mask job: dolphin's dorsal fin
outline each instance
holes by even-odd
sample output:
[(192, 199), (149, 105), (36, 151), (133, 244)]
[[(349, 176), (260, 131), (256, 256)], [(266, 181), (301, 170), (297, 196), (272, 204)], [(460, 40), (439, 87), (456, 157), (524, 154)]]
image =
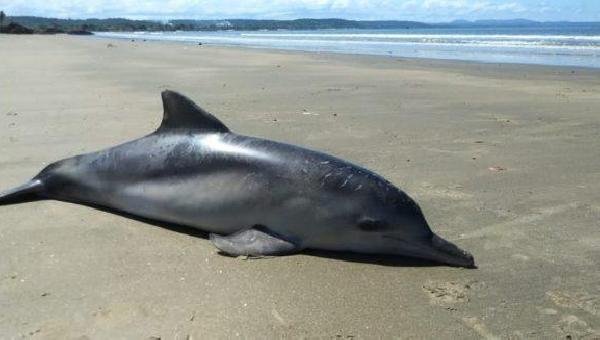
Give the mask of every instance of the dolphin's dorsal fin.
[(164, 114), (161, 125), (157, 131), (161, 132), (174, 129), (181, 129), (200, 130), (208, 132), (229, 132), (229, 130), (224, 124), (211, 114), (198, 107), (193, 101), (185, 96), (174, 91), (166, 90), (161, 93), (163, 102)]

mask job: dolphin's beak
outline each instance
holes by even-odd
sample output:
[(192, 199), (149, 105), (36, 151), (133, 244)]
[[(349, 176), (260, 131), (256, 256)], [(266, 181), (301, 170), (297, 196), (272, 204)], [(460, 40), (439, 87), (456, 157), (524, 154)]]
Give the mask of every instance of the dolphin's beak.
[(434, 234), (429, 238), (415, 242), (416, 241), (409, 242), (398, 237), (388, 236), (386, 238), (395, 240), (398, 244), (398, 254), (408, 256), (429, 260), (454, 266), (469, 268), (477, 268), (473, 256), (468, 252), (461, 249), (452, 243), (443, 239)]
[(470, 268), (477, 268), (475, 264), (474, 257), (468, 252), (445, 240), (434, 234), (431, 240), (432, 259), (449, 265)]

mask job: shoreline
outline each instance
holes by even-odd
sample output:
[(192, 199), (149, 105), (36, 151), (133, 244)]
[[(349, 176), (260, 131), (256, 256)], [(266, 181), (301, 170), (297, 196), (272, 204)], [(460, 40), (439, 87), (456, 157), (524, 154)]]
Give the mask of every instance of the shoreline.
[[(454, 56), (444, 55), (450, 53), (442, 48), (443, 42), (436, 48), (436, 44), (430, 45), (426, 43), (414, 42), (407, 43), (408, 45), (413, 44), (414, 54), (429, 54), (429, 56), (407, 55), (408, 51), (400, 49), (392, 54), (393, 48), (385, 53), (379, 49), (373, 49), (369, 52), (358, 49), (336, 51), (332, 50), (334, 45), (328, 46), (327, 43), (335, 43), (335, 40), (325, 40), (321, 42), (325, 45), (319, 47), (308, 45), (293, 47), (277, 46), (287, 40), (272, 39), (271, 46), (260, 46), (260, 43), (253, 44), (245, 41), (239, 36), (231, 36), (225, 35), (186, 37), (194, 41), (178, 40), (174, 38), (183, 38), (187, 36), (174, 36), (163, 39), (157, 39), (152, 35), (135, 35), (141, 32), (96, 32), (97, 37), (124, 40), (136, 39), (150, 42), (155, 41), (170, 42), (190, 44), (201, 44), (210, 46), (257, 49), (262, 50), (295, 51), (320, 54), (358, 55), (397, 58), (430, 60), (459, 61), (492, 64), (507, 64), (586, 68), (593, 69), (600, 69), (597, 57), (590, 59), (589, 55), (584, 54), (577, 56), (562, 52), (536, 54), (536, 49), (519, 51), (508, 49), (504, 51), (489, 48), (485, 50), (485, 45), (479, 45), (480, 51), (474, 51), (462, 50), (468, 45), (454, 44), (453, 52)], [(347, 41), (356, 43), (360, 46), (372, 41)], [(473, 33), (472, 39), (489, 36)], [(526, 62), (524, 55), (532, 55), (536, 57)], [(237, 43), (228, 43), (227, 39), (239, 39)], [(263, 33), (254, 33), (253, 37), (260, 38)], [(558, 45), (567, 49), (579, 47)], [(123, 37), (111, 36), (109, 34), (123, 34)], [(225, 39), (220, 42), (212, 43), (216, 39)], [(506, 60), (508, 55), (516, 60)], [(402, 35), (407, 37), (416, 36), (420, 35)], [(582, 63), (582, 58), (588, 61)], [(291, 38), (295, 34), (289, 34)], [(341, 38), (345, 34), (339, 34)], [(305, 43), (313, 41), (309, 39)], [(546, 62), (538, 62), (542, 59)], [(202, 32), (191, 32), (202, 34)], [(496, 48), (504, 45), (494, 46)], [(208, 40), (203, 42), (203, 38)], [(267, 33), (265, 36), (270, 37)], [(524, 39), (528, 43), (532, 43)]]
[[(450, 59), (445, 59), (413, 57), (391, 56), (371, 54), (349, 53), (324, 51), (320, 52), (296, 49), (273, 48), (219, 44), (205, 43), (203, 41), (201, 46), (214, 48), (243, 49), (255, 50), (266, 53), (274, 53), (308, 55), (312, 55), (350, 57), (357, 57), (392, 60), (393, 59), (418, 63), (428, 63), (432, 66), (443, 66), (449, 67), (462, 66), (468, 67), (470, 64), (492, 66), (504, 66), (517, 68), (522, 67), (526, 68), (531, 67), (566, 69), (572, 69), (596, 72), (600, 74), (600, 67), (561, 65), (525, 63), (497, 62), (491, 62), (472, 60)], [(182, 45), (198, 45), (198, 42), (157, 40), (149, 39), (145, 41), (139, 41), (140, 39), (136, 37), (135, 42)], [(91, 37), (104, 40), (125, 41), (131, 41), (132, 38), (120, 38), (97, 36), (95, 34)], [(440, 65), (436, 65), (437, 61)]]
[(187, 95), (237, 133), (291, 143), (333, 154), (379, 173), (417, 200), (434, 232), (474, 254), (478, 269), (466, 270), (400, 259), (394, 261), (350, 254), (311, 253), (257, 260), (222, 257), (208, 241), (181, 230), (172, 230), (84, 206), (54, 201), (42, 201), (0, 207), (0, 297), (0, 328), (7, 338), (34, 335), (46, 338), (233, 338), (347, 337), (362, 338), (527, 338), (592, 337), (600, 335), (598, 268), (600, 261), (600, 136), (600, 82), (599, 71), (543, 66), (390, 59), (372, 56), (329, 55), (253, 49), (92, 39), (72, 36), (0, 37), (3, 59), (0, 80), (0, 191), (20, 185), (51, 162), (78, 154), (98, 150), (154, 132), (162, 119), (161, 91), (168, 88)]
[[(545, 71), (556, 71), (558, 75), (567, 74), (574, 70), (600, 75), (600, 67), (575, 66), (561, 65), (514, 63), (488, 62), (469, 60), (445, 59), (391, 56), (364, 54), (357, 54), (330, 52), (317, 52), (301, 50), (271, 48), (228, 45), (220, 45), (207, 43), (203, 43), (199, 48), (225, 49), (233, 51), (238, 50), (256, 51), (261, 53), (287, 55), (294, 55), (312, 57), (329, 57), (332, 59), (344, 60), (346, 58), (351, 59), (379, 62), (385, 61), (398, 62), (404, 62), (403, 66), (418, 68), (431, 67), (443, 69), (459, 69), (467, 72), (475, 66), (480, 71), (487, 71), (494, 72), (493, 68), (500, 69), (507, 69), (510, 71), (519, 71), (528, 70), (544, 72)], [(138, 41), (140, 40), (135, 38), (135, 43), (144, 43), (172, 45), (187, 46), (199, 46), (194, 42), (155, 40)], [(131, 42), (130, 38), (118, 38), (93, 36), (90, 38), (118, 42)]]

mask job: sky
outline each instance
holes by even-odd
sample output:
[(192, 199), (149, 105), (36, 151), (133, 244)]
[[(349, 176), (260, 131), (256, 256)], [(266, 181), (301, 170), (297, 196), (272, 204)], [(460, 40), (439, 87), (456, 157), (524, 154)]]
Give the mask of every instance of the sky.
[(102, 0), (0, 0), (0, 9), (9, 15), (28, 15), (67, 18), (91, 18), (123, 17), (134, 19), (155, 19), (160, 20), (180, 18), (201, 19), (242, 18), (267, 19), (324, 18), (336, 18), (378, 20), (410, 20), (430, 22), (441, 22), (459, 19), (473, 20), (482, 19), (502, 19), (523, 18), (544, 21), (564, 20), (573, 21), (600, 21), (600, 0), (295, 0), (248, 0), (242, 1), (222, 0)]

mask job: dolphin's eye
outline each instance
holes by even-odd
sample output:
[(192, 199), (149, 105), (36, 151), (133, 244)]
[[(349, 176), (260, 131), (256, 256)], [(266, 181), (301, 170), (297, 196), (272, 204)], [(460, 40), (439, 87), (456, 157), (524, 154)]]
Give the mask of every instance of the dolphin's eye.
[(387, 228), (387, 224), (385, 222), (368, 218), (366, 218), (359, 221), (358, 228), (364, 231), (375, 231), (382, 230)]

